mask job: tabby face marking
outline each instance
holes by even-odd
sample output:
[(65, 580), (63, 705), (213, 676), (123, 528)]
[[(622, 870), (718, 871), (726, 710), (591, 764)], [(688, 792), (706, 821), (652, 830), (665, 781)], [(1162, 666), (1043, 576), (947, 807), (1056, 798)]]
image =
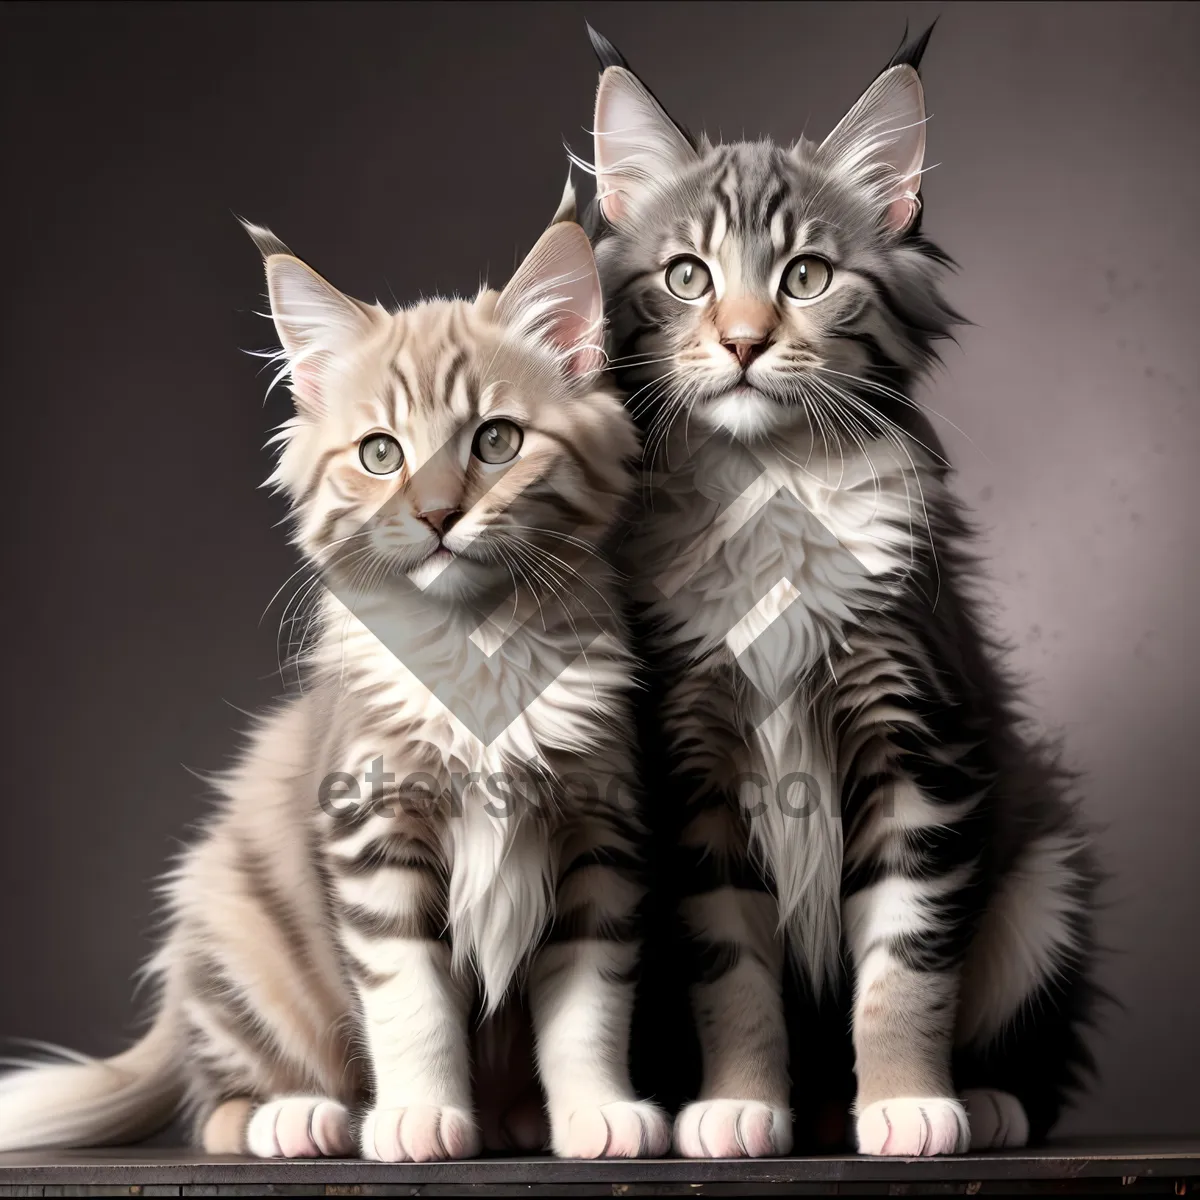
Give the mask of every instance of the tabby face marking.
[[(588, 541), (610, 527), (625, 490), (632, 438), (611, 442), (611, 399), (594, 399), (596, 361), (587, 353), (600, 317), (600, 295), (582, 295), (567, 315), (547, 304), (580, 285), (567, 266), (562, 276), (516, 277), (501, 296), (485, 291), (474, 301), (446, 300), (395, 313), (346, 298), (296, 260), (277, 253), (267, 259), (275, 320), (290, 361), (299, 414), (284, 429), (285, 448), (272, 481), (294, 498), (297, 544), (338, 590), (380, 596), (416, 587), (441, 601), (465, 600), (513, 585), (526, 555), (552, 553), (565, 536)], [(523, 335), (536, 326), (541, 342)]]
[[(394, 574), (402, 574), (423, 590), (437, 587), (439, 577), (474, 592), (507, 578), (501, 538), (527, 537), (550, 540), (545, 531), (573, 532), (579, 523), (559, 500), (577, 499), (580, 513), (588, 511), (580, 493), (586, 482), (566, 435), (575, 406), (569, 388), (551, 368), (531, 370), (469, 301), (450, 301), (408, 313), (377, 314), (378, 328), (358, 363), (331, 388), (331, 411), (319, 425), (297, 429), (280, 466), (280, 477), (294, 478), (300, 487), (299, 527), (302, 550), (343, 580), (353, 582), (374, 570), (374, 587), (386, 588)], [(519, 431), (520, 451), (508, 461), (488, 463), (472, 452), (482, 433), (500, 420)], [(373, 473), (363, 466), (361, 446), (380, 435), (394, 440), (403, 456), (391, 473)], [(457, 559), (460, 568), (447, 575), (444, 568)], [(596, 524), (606, 523), (603, 500)]]
[[(596, 105), (596, 160), (600, 209), (618, 235), (599, 239), (597, 257), (610, 286), (618, 369), (629, 392), (645, 386), (651, 423), (671, 423), (681, 416), (748, 440), (806, 431), (849, 445), (891, 429), (905, 378), (931, 361), (933, 339), (946, 336), (954, 315), (936, 292), (936, 273), (946, 260), (915, 231), (923, 143), (923, 101), (915, 71), (905, 65), (885, 73), (820, 147), (804, 139), (788, 150), (768, 142), (691, 145), (635, 77), (619, 66), (605, 70)], [(692, 263), (703, 286), (680, 276), (680, 263)]]

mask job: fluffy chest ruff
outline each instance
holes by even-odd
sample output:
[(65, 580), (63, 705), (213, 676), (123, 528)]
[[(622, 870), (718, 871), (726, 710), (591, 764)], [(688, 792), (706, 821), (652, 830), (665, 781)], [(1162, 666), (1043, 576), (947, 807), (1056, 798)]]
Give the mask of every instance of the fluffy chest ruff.
[[(831, 701), (839, 673), (855, 669), (863, 619), (883, 611), (911, 571), (916, 550), (927, 542), (924, 496), (935, 485), (930, 475), (884, 443), (831, 459), (810, 445), (751, 447), (714, 437), (696, 449), (674, 443), (660, 456), (648, 490), (646, 520), (630, 553), (633, 562), (657, 565), (653, 576), (643, 570), (641, 595), (675, 664), (675, 699), (668, 706), (668, 731), (683, 754), (685, 769), (699, 770), (736, 798), (748, 822), (752, 849), (775, 886), (782, 925), (815, 984), (830, 973), (837, 960), (842, 839), (838, 758)], [(714, 763), (712, 745), (730, 746), (729, 762)]]
[(660, 620), (670, 642), (694, 661), (721, 649), (740, 660), (761, 634), (788, 613), (791, 636), (784, 660), (793, 678), (809, 671), (845, 640), (864, 612), (877, 609), (889, 594), (889, 586), (910, 572), (915, 549), (926, 542), (923, 498), (932, 485), (928, 475), (885, 443), (830, 459), (809, 445), (754, 445), (713, 437), (693, 448), (679, 439), (661, 454), (647, 485), (647, 512), (630, 557), (642, 564), (642, 598)]
[(335, 852), (349, 858), (385, 837), (435, 843), (446, 873), (446, 920), (457, 970), (475, 969), (488, 1011), (497, 1008), (544, 931), (552, 914), (559, 837), (573, 799), (562, 783), (564, 771), (588, 773), (597, 762), (617, 776), (627, 769), (627, 750), (619, 735), (627, 728), (630, 663), (621, 639), (606, 631), (586, 640), (577, 622), (498, 620), (484, 626), (441, 619), (427, 628), (413, 627), (411, 613), (397, 615), (398, 627), (348, 614), (330, 597), (325, 636), (317, 652), (317, 670), (327, 680), (332, 703), (325, 768), (355, 778), (358, 796), (372, 808), (358, 817), (353, 835), (338, 842)]

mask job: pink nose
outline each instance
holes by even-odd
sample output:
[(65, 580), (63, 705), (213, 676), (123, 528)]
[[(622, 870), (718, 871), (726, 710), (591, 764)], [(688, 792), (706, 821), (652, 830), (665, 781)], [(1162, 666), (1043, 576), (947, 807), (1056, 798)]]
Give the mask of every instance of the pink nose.
[(440, 536), (444, 536), (449, 531), (462, 515), (459, 510), (450, 508), (441, 508), (422, 511), (417, 514), (419, 518), (431, 527)]
[(770, 344), (767, 340), (737, 339), (722, 342), (723, 347), (737, 358), (739, 365), (745, 368), (765, 351)]

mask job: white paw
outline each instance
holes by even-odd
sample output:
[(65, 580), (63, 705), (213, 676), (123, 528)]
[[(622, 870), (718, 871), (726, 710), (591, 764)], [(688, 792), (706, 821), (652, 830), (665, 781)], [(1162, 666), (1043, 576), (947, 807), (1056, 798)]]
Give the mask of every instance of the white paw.
[(907, 1157), (915, 1157), (962, 1153), (969, 1147), (970, 1134), (966, 1114), (958, 1100), (941, 1097), (919, 1098), (901, 1097), (874, 1102), (859, 1112), (856, 1122), (859, 1154)]
[(467, 1110), (449, 1106), (412, 1106), (404, 1108), (376, 1108), (369, 1111), (362, 1124), (360, 1136), (362, 1158), (386, 1162), (422, 1162), (469, 1158), (478, 1153), (480, 1148), (480, 1136), (473, 1117)]
[(675, 1122), (674, 1141), (676, 1152), (681, 1156), (693, 1158), (730, 1158), (788, 1155), (792, 1145), (792, 1120), (789, 1110), (754, 1101), (714, 1099), (692, 1103), (680, 1112)]
[(644, 1101), (619, 1101), (602, 1105), (577, 1108), (558, 1121), (553, 1122), (552, 1147), (556, 1155), (566, 1158), (615, 1158), (660, 1157), (666, 1153), (670, 1143), (670, 1121), (654, 1104)]
[(970, 1130), (970, 1149), (979, 1150), (1026, 1146), (1029, 1136), (1028, 1118), (1020, 1101), (1010, 1093), (988, 1088), (963, 1090), (961, 1098), (968, 1115)]
[(339, 1102), (320, 1097), (296, 1096), (277, 1099), (263, 1104), (253, 1112), (246, 1129), (246, 1143), (249, 1154), (262, 1158), (352, 1157), (355, 1152), (348, 1111)]

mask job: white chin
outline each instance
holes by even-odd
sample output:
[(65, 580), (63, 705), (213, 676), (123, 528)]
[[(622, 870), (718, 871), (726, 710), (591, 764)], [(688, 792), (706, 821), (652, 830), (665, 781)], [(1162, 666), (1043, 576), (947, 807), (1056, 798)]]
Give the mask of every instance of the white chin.
[(435, 595), (447, 588), (455, 589), (461, 580), (461, 569), (454, 572), (445, 579), (441, 578), (455, 558), (447, 549), (441, 548), (420, 564), (407, 572), (407, 576), (412, 583), (423, 592), (430, 591)]
[(498, 572), (495, 567), (459, 557), (442, 548), (418, 566), (407, 572), (408, 579), (430, 600), (448, 603), (477, 597), (493, 585)]
[(752, 388), (741, 387), (705, 404), (698, 415), (702, 421), (712, 428), (722, 430), (742, 439), (752, 439), (770, 433), (786, 424), (786, 414), (778, 404)]

